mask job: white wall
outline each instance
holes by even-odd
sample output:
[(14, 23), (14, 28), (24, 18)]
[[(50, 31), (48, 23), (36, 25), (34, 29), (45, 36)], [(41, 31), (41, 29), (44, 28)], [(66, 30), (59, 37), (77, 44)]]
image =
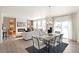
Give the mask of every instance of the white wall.
[(1, 12), (0, 14), (0, 41), (1, 39)]
[(72, 40), (77, 41), (77, 13), (75, 13), (71, 15), (72, 21), (72, 33), (73, 31), (72, 36)]
[(2, 15), (0, 11), (0, 42), (2, 42), (2, 35), (3, 37), (2, 28)]
[(77, 31), (77, 42), (79, 42), (79, 11), (77, 14), (77, 22), (75, 23), (77, 28), (76, 27)]
[(72, 24), (73, 28), (73, 36), (72, 37), (74, 38), (72, 39), (78, 42), (79, 42), (79, 12), (71, 15), (72, 17), (72, 22), (73, 26)]

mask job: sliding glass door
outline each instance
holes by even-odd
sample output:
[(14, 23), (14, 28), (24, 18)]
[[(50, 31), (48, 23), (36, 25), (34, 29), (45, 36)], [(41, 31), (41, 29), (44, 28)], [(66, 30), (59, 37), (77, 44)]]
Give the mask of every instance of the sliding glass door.
[(71, 18), (67, 16), (66, 17), (64, 16), (65, 17), (60, 17), (55, 19), (54, 24), (54, 32), (57, 31), (59, 31), (64, 34), (63, 37), (65, 39), (72, 39), (72, 27)]

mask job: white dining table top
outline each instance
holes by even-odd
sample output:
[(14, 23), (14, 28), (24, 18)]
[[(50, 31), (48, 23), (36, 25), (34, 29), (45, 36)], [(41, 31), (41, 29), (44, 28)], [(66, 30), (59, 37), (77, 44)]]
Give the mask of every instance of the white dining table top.
[(61, 34), (53, 33), (51, 34), (53, 35), (50, 35), (46, 34), (48, 35), (36, 36), (37, 37), (45, 40), (49, 40), (48, 41), (52, 39), (56, 36), (60, 35)]

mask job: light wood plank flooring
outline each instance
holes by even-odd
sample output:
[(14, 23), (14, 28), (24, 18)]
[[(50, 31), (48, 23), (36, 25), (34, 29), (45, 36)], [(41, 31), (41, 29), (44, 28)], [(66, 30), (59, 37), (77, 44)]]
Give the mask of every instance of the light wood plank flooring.
[[(0, 43), (0, 53), (26, 53), (28, 52), (24, 49), (31, 46), (32, 46), (32, 41), (31, 40), (27, 41), (23, 40), (7, 40), (3, 41), (3, 43)], [(65, 49), (64, 53), (79, 53), (79, 43), (73, 42), (69, 42), (69, 44), (67, 48)]]
[(24, 49), (27, 47), (31, 46), (32, 44), (32, 42), (30, 41), (18, 40), (5, 40), (7, 41), (2, 41), (4, 42), (0, 44), (0, 53), (23, 53), (28, 52)]

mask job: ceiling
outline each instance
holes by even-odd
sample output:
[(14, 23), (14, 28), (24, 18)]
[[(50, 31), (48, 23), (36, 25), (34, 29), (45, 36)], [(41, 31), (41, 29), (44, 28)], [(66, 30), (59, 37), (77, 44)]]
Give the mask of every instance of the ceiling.
[(53, 16), (58, 16), (65, 15), (77, 12), (79, 11), (79, 7), (77, 6), (51, 6), (50, 8), (47, 6), (0, 6), (0, 10), (4, 16), (17, 17), (21, 18), (34, 19), (42, 18), (47, 17), (50, 15)]

